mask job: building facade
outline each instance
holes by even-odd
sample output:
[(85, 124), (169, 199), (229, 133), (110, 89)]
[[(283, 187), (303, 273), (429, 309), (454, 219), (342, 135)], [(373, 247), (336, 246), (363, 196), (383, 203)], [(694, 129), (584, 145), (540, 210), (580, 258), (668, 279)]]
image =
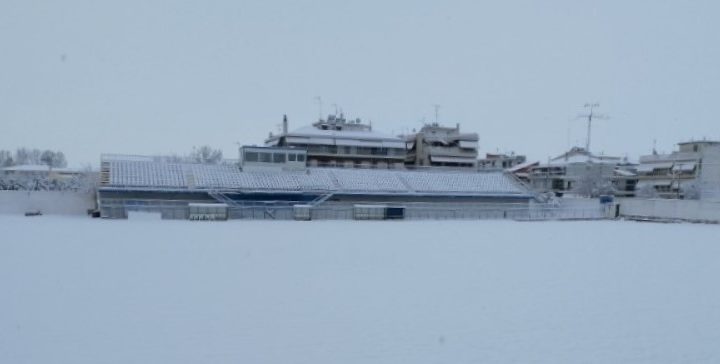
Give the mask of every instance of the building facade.
[(649, 155), (641, 156), (638, 168), (638, 195), (642, 197), (652, 197), (688, 199), (717, 199), (720, 194), (720, 141), (691, 141), (689, 142), (678, 143), (678, 150), (667, 154), (660, 154), (655, 151)]
[(540, 164), (532, 168), (528, 176), (531, 188), (539, 192), (552, 192), (559, 196), (570, 193), (582, 196), (595, 196), (603, 194), (612, 194), (626, 196), (631, 196), (634, 192), (634, 178), (633, 165), (623, 158), (593, 154), (580, 147), (574, 147), (569, 151), (557, 157), (551, 159), (545, 164)]
[(408, 150), (404, 163), (410, 167), (427, 167), (431, 166), (442, 167), (476, 168), (478, 153), (478, 133), (461, 133), (458, 123), (455, 128), (441, 126), (437, 123), (425, 124), (418, 132), (403, 136)]
[(478, 160), (478, 170), (508, 169), (512, 168), (516, 166), (524, 164), (526, 162), (526, 158), (524, 155), (506, 154), (495, 154), (487, 153), (485, 158)]
[(362, 123), (360, 119), (348, 120), (341, 114), (339, 116), (331, 115), (325, 120), (319, 120), (311, 125), (292, 131), (288, 131), (287, 118), (283, 122), (283, 131), (276, 135), (270, 135), (265, 144), (270, 147), (293, 147), (307, 150), (307, 165), (312, 167), (319, 166), (345, 168), (402, 168), (406, 157), (405, 143), (403, 139), (374, 131), (371, 125)]

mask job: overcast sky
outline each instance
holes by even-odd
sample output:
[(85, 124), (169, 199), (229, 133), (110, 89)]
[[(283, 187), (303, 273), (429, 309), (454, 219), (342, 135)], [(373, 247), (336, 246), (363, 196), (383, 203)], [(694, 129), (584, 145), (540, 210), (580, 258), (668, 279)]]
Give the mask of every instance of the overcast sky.
[(64, 150), (71, 165), (98, 164), (100, 153), (160, 154), (189, 152), (194, 145), (208, 144), (223, 149), (226, 157), (236, 158), (235, 143), (261, 144), (270, 131), (276, 131), (284, 113), (289, 116), (291, 130), (313, 122), (318, 117), (317, 95), (322, 97), (326, 115), (338, 105), (348, 117), (371, 120), (375, 130), (393, 133), (420, 127), (422, 120), (434, 121), (433, 104), (440, 104), (440, 122), (480, 133), (481, 152), (512, 151), (543, 160), (585, 140), (585, 125), (576, 118), (587, 101), (600, 102), (600, 111), (611, 118), (595, 123), (592, 150), (636, 158), (651, 151), (655, 139), (659, 150), (671, 151), (676, 142), (703, 137), (720, 139), (720, 125), (716, 112), (720, 97), (720, 1), (395, 1), (257, 1), (115, 1), (0, 1), (0, 150), (23, 146)]

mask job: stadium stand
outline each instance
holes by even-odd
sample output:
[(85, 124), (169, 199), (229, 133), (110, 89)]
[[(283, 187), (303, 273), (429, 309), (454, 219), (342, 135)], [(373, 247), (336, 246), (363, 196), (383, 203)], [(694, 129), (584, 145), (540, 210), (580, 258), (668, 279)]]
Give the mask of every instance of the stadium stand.
[(501, 194), (512, 195), (527, 194), (527, 190), (515, 179), (501, 172), (488, 172), (482, 173), (468, 172), (391, 170), (324, 168), (309, 168), (304, 171), (242, 171), (234, 165), (209, 165), (186, 163), (170, 163), (149, 159), (130, 158), (124, 161), (116, 156), (108, 161), (103, 161), (103, 165), (107, 167), (107, 178), (102, 178), (101, 187), (110, 187), (118, 189), (148, 188), (153, 189), (221, 190), (291, 192), (320, 191), (339, 193), (379, 193), (384, 192), (398, 194), (416, 193), (431, 194)]

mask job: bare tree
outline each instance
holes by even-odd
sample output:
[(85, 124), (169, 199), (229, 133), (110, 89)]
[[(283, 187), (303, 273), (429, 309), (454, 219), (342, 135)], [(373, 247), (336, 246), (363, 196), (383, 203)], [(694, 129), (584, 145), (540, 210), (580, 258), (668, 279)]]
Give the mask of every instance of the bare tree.
[(64, 167), (67, 163), (64, 154), (61, 152), (56, 152), (49, 150), (42, 151), (42, 150), (35, 148), (31, 149), (22, 147), (16, 150), (13, 160), (13, 165), (23, 165), (32, 164), (37, 165), (42, 164), (47, 165), (50, 167)]
[(5, 150), (0, 150), (0, 168), (5, 167), (7, 167), (15, 165), (13, 156), (12, 152)]
[(579, 171), (574, 182), (572, 192), (578, 195), (586, 197), (597, 197), (601, 195), (614, 195), (616, 190), (611, 181), (609, 176), (603, 175), (603, 165), (600, 164), (588, 163), (583, 170)]
[(217, 164), (221, 162), (223, 157), (221, 149), (214, 149), (207, 145), (205, 145), (198, 148), (193, 148), (193, 151), (190, 156), (191, 160), (197, 163), (210, 164)]
[(639, 187), (641, 188), (636, 189), (636, 196), (640, 198), (645, 198), (649, 199), (652, 198), (656, 198), (658, 197), (658, 193), (654, 186), (650, 184), (646, 184)]
[(63, 152), (59, 151), (55, 151), (55, 157), (53, 160), (53, 167), (59, 168), (63, 168), (67, 166), (67, 161)]
[(48, 150), (47, 150), (41, 153), (40, 160), (42, 164), (47, 165), (50, 170), (53, 167), (54, 161), (56, 157), (55, 152)]

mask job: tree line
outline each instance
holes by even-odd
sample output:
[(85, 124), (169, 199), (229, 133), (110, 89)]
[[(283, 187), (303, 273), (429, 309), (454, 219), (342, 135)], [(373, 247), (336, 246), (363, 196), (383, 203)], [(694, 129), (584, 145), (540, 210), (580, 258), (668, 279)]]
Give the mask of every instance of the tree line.
[(63, 168), (67, 166), (67, 161), (63, 152), (59, 151), (43, 150), (35, 148), (33, 149), (22, 147), (13, 152), (6, 150), (0, 150), (0, 168), (22, 165), (45, 165), (51, 168)]
[(173, 162), (177, 163), (186, 162), (206, 164), (220, 164), (223, 160), (223, 155), (222, 150), (213, 148), (207, 145), (192, 148), (194, 149), (188, 154), (183, 156), (174, 154), (165, 158), (169, 162)]

